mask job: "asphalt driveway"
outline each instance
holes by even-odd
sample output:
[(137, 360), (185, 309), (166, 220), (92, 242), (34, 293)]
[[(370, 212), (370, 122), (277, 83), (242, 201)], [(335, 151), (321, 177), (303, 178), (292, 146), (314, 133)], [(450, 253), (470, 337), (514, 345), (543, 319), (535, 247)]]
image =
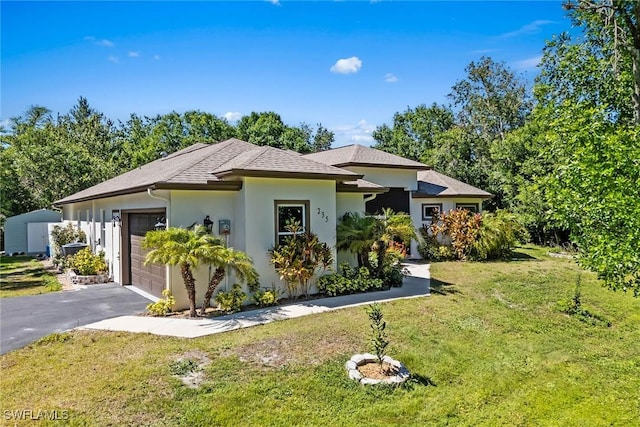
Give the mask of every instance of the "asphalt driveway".
[(63, 331), (87, 324), (114, 317), (134, 314), (142, 312), (150, 301), (129, 289), (113, 283), (88, 286), (86, 289), (73, 290), (30, 296), (6, 298), (0, 299), (0, 354), (25, 346), (50, 333)]

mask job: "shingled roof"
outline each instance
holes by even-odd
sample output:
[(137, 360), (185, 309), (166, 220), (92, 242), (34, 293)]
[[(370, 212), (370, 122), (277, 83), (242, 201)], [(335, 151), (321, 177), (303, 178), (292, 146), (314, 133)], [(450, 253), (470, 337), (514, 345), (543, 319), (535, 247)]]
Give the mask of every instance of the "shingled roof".
[(470, 197), (486, 199), (491, 198), (492, 194), (460, 181), (432, 170), (426, 170), (417, 172), (418, 182), (418, 190), (412, 193), (412, 198), (448, 197)]
[(320, 152), (305, 155), (303, 157), (337, 167), (352, 166), (378, 167), (385, 168), (424, 170), (429, 169), (427, 165), (395, 155), (379, 150), (357, 144), (355, 144)]
[(300, 156), (287, 151), (271, 147), (260, 147), (244, 141), (233, 138), (216, 144), (206, 144), (198, 143), (163, 158), (158, 159), (135, 169), (55, 202), (55, 205), (59, 205), (145, 191), (149, 188), (158, 189), (240, 189), (241, 182), (229, 178), (240, 176), (257, 176), (290, 177), (317, 179), (327, 179), (339, 181), (353, 181), (363, 176)]

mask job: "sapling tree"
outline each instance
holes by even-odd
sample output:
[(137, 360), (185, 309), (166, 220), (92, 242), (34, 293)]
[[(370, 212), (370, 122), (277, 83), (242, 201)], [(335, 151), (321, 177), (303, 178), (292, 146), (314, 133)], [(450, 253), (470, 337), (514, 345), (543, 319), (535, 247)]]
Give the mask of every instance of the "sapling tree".
[(370, 305), (366, 310), (368, 316), (371, 322), (370, 326), (372, 330), (371, 347), (373, 352), (377, 357), (381, 372), (383, 371), (382, 366), (384, 358), (386, 354), (386, 349), (389, 343), (385, 331), (386, 327), (386, 323), (383, 319), (383, 315), (380, 304), (376, 303)]

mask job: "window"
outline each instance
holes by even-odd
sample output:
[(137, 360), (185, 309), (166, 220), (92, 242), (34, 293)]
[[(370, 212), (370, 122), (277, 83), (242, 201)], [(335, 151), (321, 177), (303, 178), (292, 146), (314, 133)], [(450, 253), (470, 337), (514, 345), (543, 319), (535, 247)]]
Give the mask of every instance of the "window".
[(437, 214), (441, 214), (442, 212), (442, 204), (422, 204), (422, 220), (425, 221), (430, 221), (432, 220), (434, 215)]
[(287, 225), (293, 221), (299, 222), (303, 230), (307, 230), (309, 222), (309, 201), (275, 201), (275, 215), (276, 243), (279, 245), (284, 243), (286, 237), (292, 235), (293, 233), (287, 230)]
[(473, 213), (478, 213), (479, 211), (479, 205), (476, 203), (456, 203), (456, 209), (464, 209), (469, 211)]

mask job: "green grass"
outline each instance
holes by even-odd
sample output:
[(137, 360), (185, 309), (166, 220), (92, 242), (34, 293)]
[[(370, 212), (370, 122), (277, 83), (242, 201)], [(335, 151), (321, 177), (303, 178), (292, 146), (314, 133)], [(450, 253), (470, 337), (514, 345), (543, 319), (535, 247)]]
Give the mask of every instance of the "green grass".
[[(606, 290), (591, 274), (582, 272), (582, 304), (589, 312), (606, 318), (612, 326), (592, 325), (558, 311), (557, 301), (571, 298), (579, 269), (571, 260), (547, 257), (545, 249), (530, 246), (521, 250), (518, 258), (507, 262), (471, 263), (436, 263), (431, 268), (434, 290), (431, 296), (382, 304), (390, 345), (387, 353), (404, 362), (416, 377), (410, 386), (399, 388), (363, 387), (347, 379), (343, 365), (354, 353), (368, 350), (369, 324), (364, 308), (340, 310), (192, 340), (126, 333), (77, 331), (56, 336), (0, 357), (0, 411), (21, 409), (68, 410), (71, 425), (182, 425), (186, 426), (243, 425), (287, 426), (291, 425), (540, 426), (640, 426), (638, 383), (640, 376), (640, 299)], [(203, 367), (206, 382), (198, 389), (188, 389), (173, 374), (177, 362), (195, 353), (206, 355), (213, 362)]]
[(57, 280), (54, 275), (47, 271), (41, 263), (32, 257), (24, 256), (9, 257), (4, 256), (0, 258), (0, 298), (40, 294), (55, 291), (61, 290), (62, 287)]

